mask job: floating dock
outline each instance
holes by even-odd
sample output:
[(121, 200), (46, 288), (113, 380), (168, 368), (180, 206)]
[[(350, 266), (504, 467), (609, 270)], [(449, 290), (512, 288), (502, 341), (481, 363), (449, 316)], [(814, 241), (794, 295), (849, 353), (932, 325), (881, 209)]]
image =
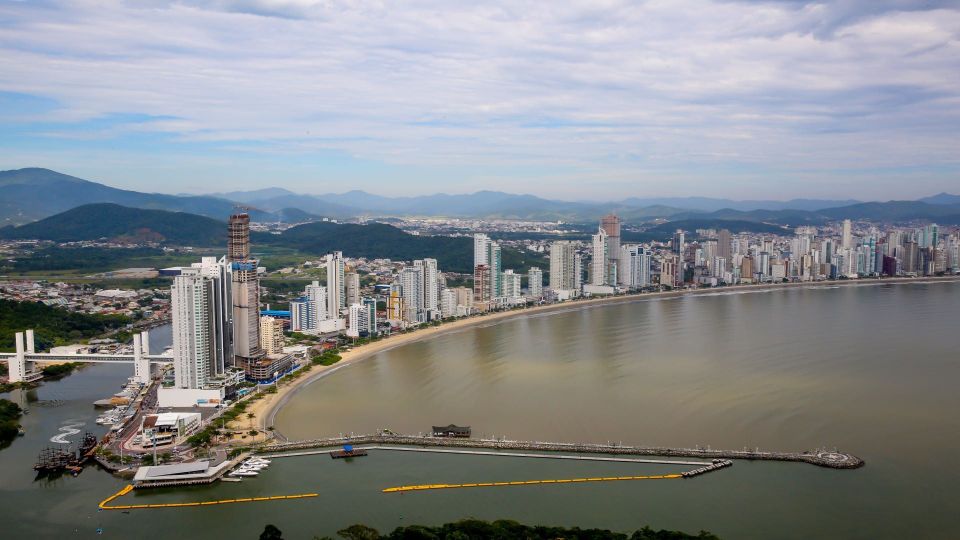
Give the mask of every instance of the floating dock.
[(272, 501), (283, 500), (291, 500), (318, 497), (317, 493), (244, 498), (178, 503), (148, 504), (124, 505), (108, 506), (111, 502), (129, 493), (134, 489), (134, 485), (127, 485), (121, 490), (100, 502), (98, 506), (103, 510), (159, 509), (162, 508), (175, 508), (209, 506), (228, 504)]

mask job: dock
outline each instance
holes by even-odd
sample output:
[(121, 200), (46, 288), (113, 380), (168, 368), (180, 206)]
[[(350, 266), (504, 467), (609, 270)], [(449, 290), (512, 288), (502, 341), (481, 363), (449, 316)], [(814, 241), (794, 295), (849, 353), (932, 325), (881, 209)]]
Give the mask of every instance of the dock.
[(801, 452), (786, 452), (751, 450), (721, 450), (705, 448), (681, 448), (630, 446), (607, 444), (520, 441), (499, 439), (481, 439), (401, 435), (389, 433), (275, 443), (254, 450), (260, 454), (283, 454), (314, 449), (331, 449), (347, 445), (373, 447), (454, 448), (477, 449), (496, 451), (518, 451), (528, 453), (604, 454), (615, 456), (649, 456), (704, 459), (798, 462), (832, 469), (854, 469), (864, 466), (864, 461), (855, 455), (838, 451), (821, 449)]

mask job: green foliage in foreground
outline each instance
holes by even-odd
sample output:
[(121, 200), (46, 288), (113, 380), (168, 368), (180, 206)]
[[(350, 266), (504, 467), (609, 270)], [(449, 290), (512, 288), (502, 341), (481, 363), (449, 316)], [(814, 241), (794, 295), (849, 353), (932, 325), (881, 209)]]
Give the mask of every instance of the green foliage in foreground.
[(23, 412), (17, 404), (5, 399), (0, 399), (0, 447), (5, 446), (17, 437), (19, 425), (18, 420)]
[[(469, 519), (437, 526), (426, 526), (414, 525), (397, 528), (388, 535), (381, 535), (377, 530), (367, 526), (358, 524), (338, 531), (338, 535), (347, 540), (484, 540), (488, 539), (509, 540), (553, 540), (557, 539), (574, 540), (685, 540), (689, 539), (710, 540), (720, 540), (717, 536), (705, 531), (700, 531), (696, 536), (679, 531), (657, 530), (645, 527), (632, 533), (619, 533), (604, 529), (588, 529), (524, 525), (512, 520), (499, 520), (492, 522)], [(282, 539), (282, 533), (275, 525), (267, 525), (259, 538), (274, 540)]]
[(14, 334), (29, 328), (35, 329), (35, 338), (38, 351), (46, 350), (53, 346), (99, 335), (109, 330), (124, 326), (128, 321), (127, 317), (116, 315), (92, 315), (76, 313), (34, 302), (19, 302), (11, 300), (0, 300), (0, 351), (11, 352), (15, 349)]

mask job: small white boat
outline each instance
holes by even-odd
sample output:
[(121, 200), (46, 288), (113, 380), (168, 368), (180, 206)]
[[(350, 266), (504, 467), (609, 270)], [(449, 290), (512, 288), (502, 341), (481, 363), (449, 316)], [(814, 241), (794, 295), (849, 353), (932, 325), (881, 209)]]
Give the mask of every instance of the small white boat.
[(258, 475), (259, 473), (256, 471), (241, 469), (239, 469), (228, 474), (231, 476), (238, 477), (253, 477)]
[(271, 460), (266, 459), (262, 458), (250, 458), (246, 461), (249, 462), (267, 464), (271, 464)]

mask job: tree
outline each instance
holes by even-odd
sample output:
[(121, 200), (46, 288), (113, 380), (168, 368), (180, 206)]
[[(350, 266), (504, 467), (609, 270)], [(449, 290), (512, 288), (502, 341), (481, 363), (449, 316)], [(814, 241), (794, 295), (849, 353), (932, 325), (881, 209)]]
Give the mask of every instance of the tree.
[(347, 540), (379, 540), (381, 537), (380, 533), (375, 529), (361, 524), (356, 524), (336, 532), (338, 535)]
[(271, 524), (267, 524), (264, 529), (260, 536), (260, 540), (282, 540), (282, 532), (275, 526)]

